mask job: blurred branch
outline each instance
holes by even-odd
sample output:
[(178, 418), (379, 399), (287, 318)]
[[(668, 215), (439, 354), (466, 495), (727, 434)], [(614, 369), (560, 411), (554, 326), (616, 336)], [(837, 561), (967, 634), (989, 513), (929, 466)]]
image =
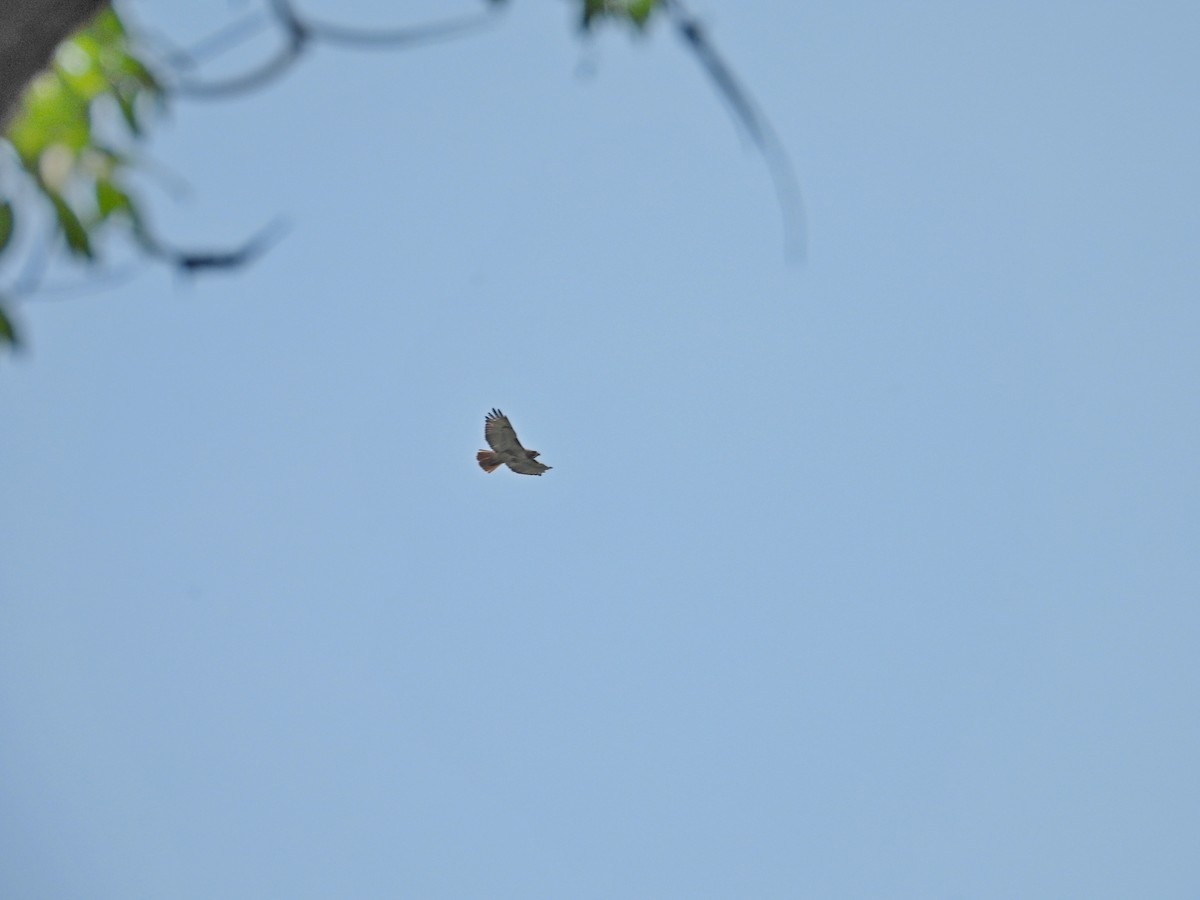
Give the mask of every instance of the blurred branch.
[[(217, 56), (242, 44), (261, 31), (267, 24), (267, 16), (260, 10), (256, 10), (226, 24), (190, 45), (187, 49), (173, 46), (163, 54), (166, 64), (178, 70), (197, 68), (203, 61)], [(165, 45), (172, 42), (158, 31), (148, 32), (144, 27), (139, 29), (144, 40), (152, 38), (149, 42)]]
[(681, 0), (659, 0), (661, 6), (672, 21), (679, 35), (705, 70), (734, 115), (764, 158), (771, 176), (780, 209), (784, 232), (785, 253), (791, 258), (802, 259), (806, 249), (806, 234), (803, 198), (795, 172), (785, 148), (767, 118), (758, 109), (717, 50), (699, 20), (687, 10)]
[[(146, 259), (164, 263), (185, 274), (241, 268), (259, 258), (285, 229), (278, 220), (232, 250), (184, 250), (164, 242), (149, 227), (129, 176), (153, 170), (131, 150), (174, 94), (208, 99), (233, 96), (261, 88), (288, 72), (313, 47), (321, 44), (364, 49), (400, 49), (454, 39), (494, 24), (505, 0), (485, 0), (481, 12), (401, 28), (369, 29), (316, 20), (300, 13), (293, 0), (259, 0), (258, 8), (233, 20), (184, 51), (160, 35), (132, 39), (119, 15), (101, 0), (0, 0), (0, 122), (5, 150), (0, 162), (18, 175), (0, 197), (0, 256), (27, 251), (25, 265), (9, 287), (0, 286), (0, 347), (16, 345), (18, 330), (11, 315), (13, 302), (50, 289), (44, 283), (52, 252), (63, 248), (75, 263), (100, 268), (100, 245), (109, 230), (122, 229)], [(713, 43), (703, 25), (680, 0), (572, 0), (579, 3), (585, 32), (601, 21), (624, 22), (641, 32), (661, 16), (673, 27), (767, 164), (783, 219), (785, 250), (791, 258), (804, 255), (805, 231), (802, 196), (791, 162), (774, 130)], [(211, 81), (199, 76), (203, 64), (269, 30), (276, 32), (281, 44), (267, 59), (234, 77)], [(152, 68), (146, 54), (156, 43), (155, 57), (172, 77), (167, 85)], [(14, 184), (33, 189), (32, 200), (13, 203)], [(48, 215), (51, 235), (46, 241), (33, 237)], [(99, 283), (128, 277), (129, 270), (100, 275)], [(60, 44), (70, 30), (96, 11), (87, 26)], [(21, 95), (20, 114), (4, 119)]]
[(230, 250), (212, 251), (183, 250), (169, 247), (159, 240), (145, 238), (142, 243), (148, 253), (165, 261), (184, 274), (193, 274), (208, 270), (232, 270), (250, 264), (260, 257), (269, 247), (280, 239), (287, 229), (286, 222), (277, 218), (241, 245)]
[[(300, 15), (289, 0), (269, 0), (272, 23), (283, 32), (285, 42), (273, 57), (251, 71), (228, 79), (210, 82), (182, 78), (171, 88), (179, 95), (201, 99), (213, 99), (239, 95), (262, 87), (289, 71), (314, 43), (366, 49), (395, 49), (444, 41), (477, 31), (494, 23), (499, 4), (490, 2), (488, 12), (433, 23), (393, 29), (375, 29), (355, 28), (314, 20)], [(212, 46), (229, 47), (236, 40), (245, 40), (252, 32), (244, 19), (232, 26), (229, 31), (214, 36)]]

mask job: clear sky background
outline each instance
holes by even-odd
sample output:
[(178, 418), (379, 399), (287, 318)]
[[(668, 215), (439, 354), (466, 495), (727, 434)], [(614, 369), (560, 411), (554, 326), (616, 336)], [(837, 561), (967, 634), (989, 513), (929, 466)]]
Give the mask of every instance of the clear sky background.
[[(1200, 6), (1194, 3), (694, 2), (696, 11), (780, 133), (805, 189), (809, 245), (803, 265), (785, 263), (778, 211), (767, 171), (694, 61), (667, 28), (579, 43), (565, 3), (516, 2), (495, 31), (402, 54), (320, 50), (276, 86), (231, 102), (179, 103), (148, 151), (191, 186), (182, 202), (156, 191), (155, 222), (182, 245), (227, 247), (282, 213), (292, 230), (253, 268), (189, 282), (152, 267), (118, 290), (21, 306), (29, 352), (0, 362), (0, 895), (16, 898), (1194, 898), (1200, 895), (1200, 485), (1196, 450), (1200, 412)], [(476, 467), (485, 412), (498, 405), (554, 470), (536, 479)], [(244, 9), (212, 1), (185, 12), (138, 4), (137, 18), (188, 43)], [(392, 25), (435, 17), (444, 4), (330, 3), (308, 10), (348, 23)], [(214, 74), (268, 50), (264, 41), (217, 63)]]

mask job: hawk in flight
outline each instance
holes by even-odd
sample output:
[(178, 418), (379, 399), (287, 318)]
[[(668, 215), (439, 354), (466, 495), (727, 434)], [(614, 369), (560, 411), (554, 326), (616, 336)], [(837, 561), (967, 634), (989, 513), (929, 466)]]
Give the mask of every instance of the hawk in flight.
[(485, 438), (492, 450), (479, 450), (476, 458), (483, 471), (490, 473), (505, 464), (516, 473), (540, 476), (551, 467), (536, 461), (540, 451), (525, 449), (521, 444), (508, 418), (498, 409), (493, 409), (485, 418)]

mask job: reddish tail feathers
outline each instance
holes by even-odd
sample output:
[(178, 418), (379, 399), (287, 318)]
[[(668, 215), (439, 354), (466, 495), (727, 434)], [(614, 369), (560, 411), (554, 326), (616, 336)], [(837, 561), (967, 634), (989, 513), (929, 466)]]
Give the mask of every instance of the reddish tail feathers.
[(492, 451), (480, 450), (477, 454), (476, 458), (481, 468), (486, 472), (490, 473), (502, 466), (502, 463)]

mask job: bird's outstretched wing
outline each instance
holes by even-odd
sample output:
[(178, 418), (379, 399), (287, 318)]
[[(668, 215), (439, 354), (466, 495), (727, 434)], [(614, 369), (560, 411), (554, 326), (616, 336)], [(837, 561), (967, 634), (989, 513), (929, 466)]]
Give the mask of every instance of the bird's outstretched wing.
[(485, 418), (485, 438), (489, 446), (498, 453), (506, 456), (509, 454), (525, 456), (525, 449), (521, 444), (507, 416), (497, 409), (493, 409)]
[(508, 463), (510, 469), (520, 474), (535, 475), (539, 475), (553, 467), (541, 463), (534, 459), (526, 457), (522, 459), (515, 459)]

